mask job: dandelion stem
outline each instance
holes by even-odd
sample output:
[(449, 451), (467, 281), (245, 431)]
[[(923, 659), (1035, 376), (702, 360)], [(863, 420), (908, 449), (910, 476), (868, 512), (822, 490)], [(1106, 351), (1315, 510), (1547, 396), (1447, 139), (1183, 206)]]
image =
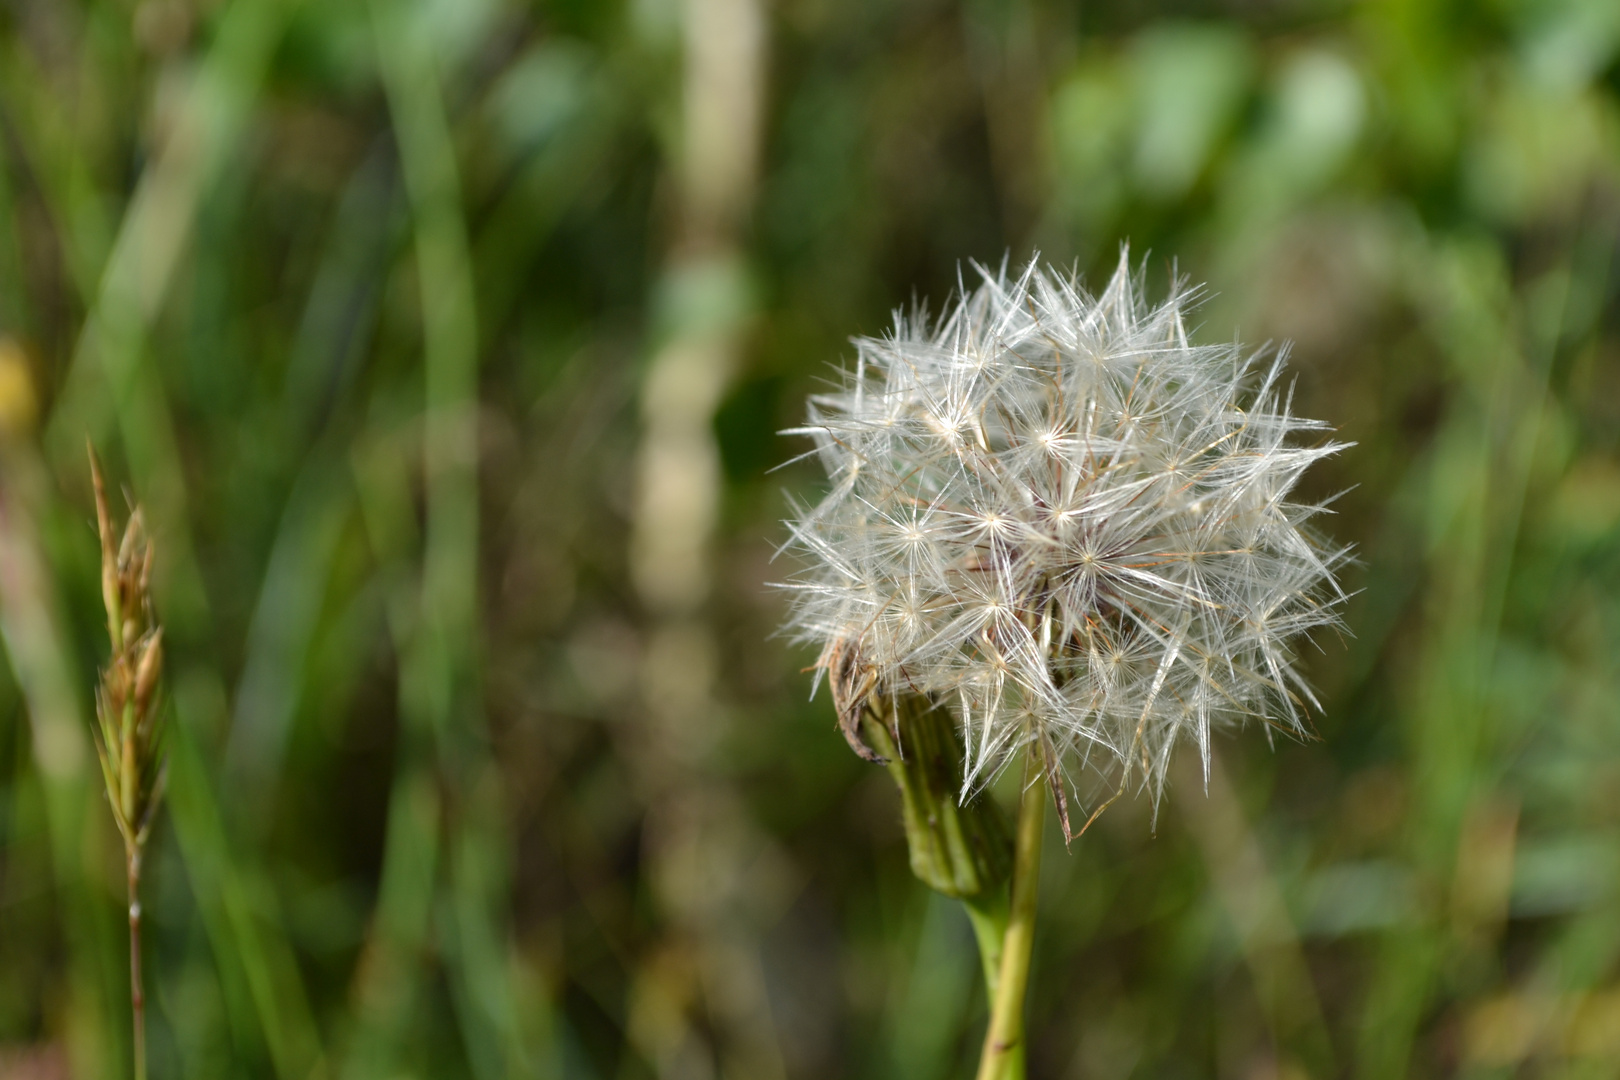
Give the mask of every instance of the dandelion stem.
[(991, 1014), (976, 1080), (1023, 1080), (1025, 1069), (1024, 1004), (1031, 960), (1036, 913), (1042, 830), (1045, 814), (1046, 790), (1045, 771), (1040, 762), (1038, 746), (1026, 750), (1024, 786), (1016, 829), (1015, 850), (1009, 915), (1001, 953), (1000, 968), (991, 1002)]
[(976, 937), (982, 964), (987, 1000), (994, 1000), (998, 983), (1009, 914), (1009, 910), (1005, 890), (1000, 890), (991, 897), (966, 899), (962, 901)]

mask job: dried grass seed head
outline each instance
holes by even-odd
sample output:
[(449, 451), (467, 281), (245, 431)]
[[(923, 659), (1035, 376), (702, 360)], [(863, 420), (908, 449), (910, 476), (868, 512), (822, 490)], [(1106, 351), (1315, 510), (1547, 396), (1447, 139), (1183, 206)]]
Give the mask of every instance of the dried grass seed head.
[(1211, 730), (1250, 719), (1302, 734), (1311, 691), (1295, 669), (1295, 644), (1311, 629), (1334, 624), (1343, 593), (1334, 577), (1348, 550), (1325, 539), (1310, 524), (1322, 508), (1287, 499), (1308, 465), (1342, 448), (1324, 435), (1326, 424), (1291, 415), (1280, 353), (1268, 360), (1237, 345), (1192, 345), (1183, 320), (1194, 293), (1177, 284), (1164, 304), (1149, 306), (1124, 256), (1103, 292), (1092, 297), (1074, 279), (1033, 263), (1018, 276), (980, 270), (981, 282), (938, 321), (900, 314), (889, 337), (856, 339), (857, 362), (839, 391), (811, 398), (808, 424), (791, 432), (812, 437), (832, 488), (814, 507), (796, 507), (790, 543), (807, 565), (794, 582), (790, 632), (818, 646), (842, 719), (875, 695), (926, 694), (954, 709), (967, 750), (963, 794), (982, 786), (1025, 742), (1039, 741), (1051, 767), (1072, 776), (1086, 766), (1161, 794), (1172, 750), (1184, 736), (1198, 743), (1207, 770)]
[(140, 507), (133, 507), (120, 539), (117, 535), (100, 466), (92, 447), (90, 455), (101, 556), (101, 576), (111, 653), (96, 687), (97, 724), (94, 735), (108, 798), (128, 853), (135, 857), (145, 842), (165, 786), (165, 757), (162, 746), (163, 726), (159, 687), (163, 665), (162, 629), (155, 621), (151, 599), (153, 549)]

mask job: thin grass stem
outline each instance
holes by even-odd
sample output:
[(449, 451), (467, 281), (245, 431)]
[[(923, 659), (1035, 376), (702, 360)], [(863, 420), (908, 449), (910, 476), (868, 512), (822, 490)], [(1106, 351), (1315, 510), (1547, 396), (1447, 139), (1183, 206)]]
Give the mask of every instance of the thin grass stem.
[(141, 857), (139, 851), (131, 850), (126, 859), (128, 894), (132, 1020), (132, 1044), (134, 1080), (147, 1080), (147, 1063), (145, 1029), (145, 1008), (141, 961), (141, 906), (139, 898), (139, 886), (141, 871)]

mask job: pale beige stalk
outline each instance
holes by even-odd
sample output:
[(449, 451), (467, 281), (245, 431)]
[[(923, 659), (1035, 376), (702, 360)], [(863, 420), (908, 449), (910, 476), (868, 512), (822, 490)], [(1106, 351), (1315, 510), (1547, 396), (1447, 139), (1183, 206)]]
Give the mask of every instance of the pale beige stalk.
[[(640, 665), (641, 716), (625, 729), (625, 749), (648, 811), (646, 845), (657, 899), (670, 932), (640, 965), (632, 992), (630, 1036), (660, 1075), (706, 1075), (714, 1058), (724, 1074), (771, 1080), (786, 1074), (765, 990), (757, 936), (785, 895), (786, 861), (749, 817), (735, 788), (711, 766), (712, 748), (724, 741), (724, 716), (716, 691), (720, 650), (705, 610), (712, 591), (709, 560), (723, 486), (713, 422), (741, 353), (748, 307), (742, 231), (753, 205), (760, 140), (768, 36), (760, 0), (684, 0), (679, 4), (682, 60), (681, 114), (671, 150), (672, 234), (662, 275), (660, 323), (640, 395), (641, 431), (630, 547), (631, 576), (649, 619)], [(707, 1015), (708, 1024), (691, 1022), (694, 1013)]]

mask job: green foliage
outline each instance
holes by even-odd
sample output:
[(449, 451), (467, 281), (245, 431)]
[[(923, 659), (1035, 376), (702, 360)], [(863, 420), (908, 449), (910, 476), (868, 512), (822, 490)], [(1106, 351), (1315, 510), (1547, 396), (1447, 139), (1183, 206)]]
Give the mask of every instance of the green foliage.
[[(1128, 238), (1159, 289), (1173, 265), (1216, 290), (1201, 312), (1203, 339), (1293, 339), (1298, 413), (1332, 419), (1357, 447), (1312, 471), (1309, 496), (1344, 490), (1331, 531), (1360, 547), (1346, 642), (1328, 638), (1305, 662), (1323, 697), (1319, 743), (1221, 741), (1212, 778), (1182, 770), (1160, 811), (1122, 799), (1068, 852), (1049, 829), (1030, 1000), (1031, 1076), (1608, 1076), (1620, 1046), (1620, 267), (1620, 19), (1611, 0), (1148, 5), (806, 0), (769, 4), (759, 177), (738, 220), (740, 260), (698, 284), (661, 270), (681, 248), (683, 3), (17, 0), (0, 11), (0, 738), (0, 1071), (115, 1078), (130, 1058), (122, 867), (90, 740), (95, 670), (106, 661), (86, 435), (146, 510), (170, 704), (168, 800), (148, 845), (144, 884), (150, 1075), (280, 1077), (968, 1076), (985, 1013), (967, 918), (913, 883), (893, 784), (852, 754), (774, 629), (783, 487), (810, 492), (813, 467), (764, 472), (804, 448), (773, 437), (861, 334), (916, 297), (944, 301), (963, 261), (1042, 253), (1097, 278)], [(709, 605), (718, 701), (703, 729), (671, 744), (648, 737), (642, 674), (659, 641), (627, 574), (641, 375), (656, 348), (715, 323), (743, 327), (743, 353), (714, 421), (722, 488)], [(720, 898), (695, 929), (671, 915), (684, 888)]]

